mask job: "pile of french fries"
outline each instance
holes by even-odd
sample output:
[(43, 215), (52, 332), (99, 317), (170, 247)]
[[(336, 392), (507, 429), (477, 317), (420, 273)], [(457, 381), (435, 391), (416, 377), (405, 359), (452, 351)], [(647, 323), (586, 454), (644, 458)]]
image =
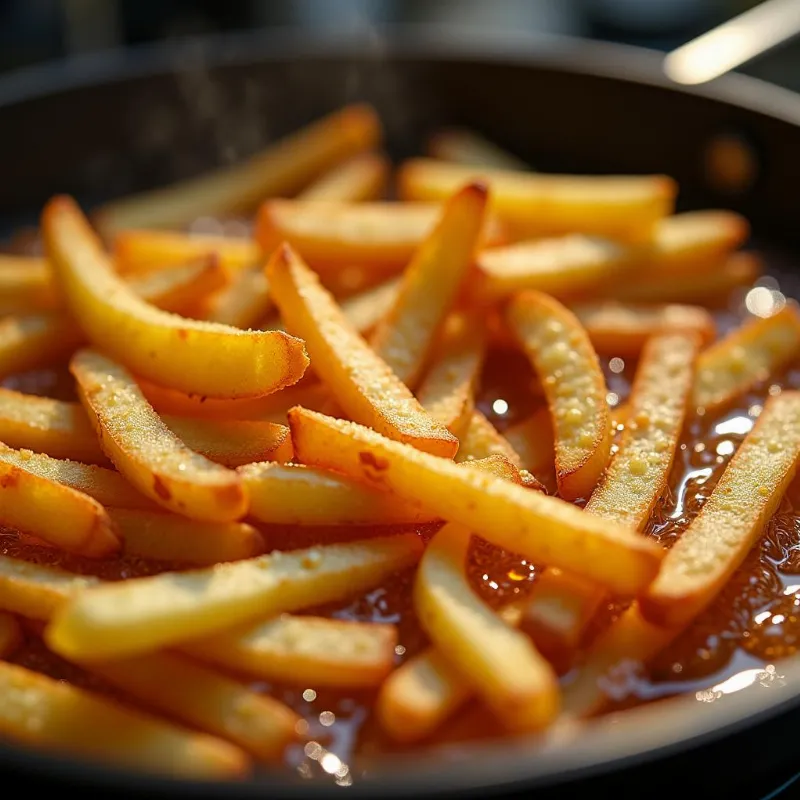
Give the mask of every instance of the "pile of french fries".
[[(713, 311), (760, 274), (757, 256), (738, 250), (748, 236), (748, 223), (731, 211), (672, 212), (677, 188), (667, 176), (588, 177), (539, 174), (476, 135), (459, 129), (435, 133), (427, 158), (400, 163), (387, 201), (391, 165), (380, 152), (381, 126), (372, 108), (354, 105), (324, 118), (235, 167), (84, 213), (69, 196), (50, 199), (40, 217), (44, 256), (0, 255), (0, 369), (3, 379), (66, 363), (75, 389), (72, 402), (0, 389), (0, 525), (19, 532), (34, 549), (55, 549), (84, 565), (81, 571), (0, 555), (0, 725), (1, 738), (141, 769), (194, 778), (242, 777), (260, 762), (280, 762), (287, 748), (307, 738), (308, 726), (292, 708), (253, 685), (260, 681), (343, 690), (376, 689), (374, 714), (387, 736), (400, 743), (423, 742), (473, 697), (512, 733), (537, 732), (600, 712), (607, 704), (603, 678), (622, 659), (645, 662), (663, 649), (710, 604), (762, 534), (800, 460), (800, 395), (789, 390), (770, 398), (702, 509), (669, 552), (643, 532), (665, 490), (687, 420), (716, 412), (784, 367), (800, 353), (800, 315), (777, 292), (770, 308), (719, 337)], [(401, 570), (413, 570), (413, 606), (428, 646), (407, 656), (394, 624), (329, 618), (307, 612), (375, 589)], [(524, 352), (537, 376), (541, 399), (502, 433), (475, 403), (482, 370), (499, 350)], [(538, 568), (531, 592), (498, 609), (482, 600), (464, 566), (473, 537), (522, 556)], [(30, 639), (114, 689), (112, 694), (57, 680), (17, 663)], [(610, 355), (637, 361), (632, 393), (623, 407), (613, 407), (601, 361)], [(223, 219), (255, 213), (252, 239), (188, 234), (199, 216)], [(91, 566), (125, 556), (157, 565), (146, 577), (109, 581)], [(586, 648), (585, 633), (601, 607), (622, 597), (631, 605)], [(349, 529), (347, 534), (294, 550), (273, 531)], [(566, 660), (575, 678), (562, 689), (558, 674)]]

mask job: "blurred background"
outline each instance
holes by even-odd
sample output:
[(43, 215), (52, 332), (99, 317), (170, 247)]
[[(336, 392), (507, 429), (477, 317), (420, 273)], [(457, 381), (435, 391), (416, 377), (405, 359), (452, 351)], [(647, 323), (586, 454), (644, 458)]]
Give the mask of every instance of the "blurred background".
[[(471, 26), (494, 33), (506, 30), (531, 31), (578, 35), (669, 50), (759, 3), (753, 0), (0, 0), (0, 71), (6, 71), (45, 60), (140, 43), (218, 32), (296, 24), (321, 29), (376, 28), (390, 23), (417, 22)], [(800, 43), (796, 40), (745, 66), (742, 71), (800, 91)]]

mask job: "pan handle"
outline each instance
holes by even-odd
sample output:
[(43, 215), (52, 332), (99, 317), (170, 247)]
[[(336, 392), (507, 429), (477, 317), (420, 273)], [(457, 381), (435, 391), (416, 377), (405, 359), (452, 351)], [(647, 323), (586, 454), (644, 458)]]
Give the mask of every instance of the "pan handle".
[(664, 59), (663, 68), (668, 78), (685, 85), (696, 85), (710, 81), (734, 69), (800, 34), (800, 0), (766, 0), (766, 1), (694, 39), (672, 51)]

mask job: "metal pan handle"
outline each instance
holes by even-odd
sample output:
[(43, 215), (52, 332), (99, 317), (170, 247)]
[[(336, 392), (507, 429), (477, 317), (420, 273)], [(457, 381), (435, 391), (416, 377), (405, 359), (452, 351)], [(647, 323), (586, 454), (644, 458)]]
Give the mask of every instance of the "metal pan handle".
[(665, 57), (663, 67), (667, 76), (676, 82), (687, 85), (695, 85), (707, 82), (722, 75), (763, 54), (800, 34), (800, 0), (767, 0), (759, 5), (724, 23), (672, 51)]

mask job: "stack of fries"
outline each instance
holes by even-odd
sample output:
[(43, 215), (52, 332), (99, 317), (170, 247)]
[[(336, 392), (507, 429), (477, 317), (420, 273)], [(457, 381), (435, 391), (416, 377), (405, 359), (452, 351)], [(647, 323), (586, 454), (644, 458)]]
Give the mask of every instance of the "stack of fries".
[[(396, 173), (396, 200), (385, 200), (391, 165), (378, 151), (381, 124), (369, 107), (352, 106), (323, 119), (234, 168), (109, 204), (87, 218), (68, 196), (48, 201), (40, 221), (45, 257), (0, 255), (0, 368), (4, 379), (67, 362), (75, 390), (71, 402), (0, 389), (0, 524), (22, 534), (34, 554), (49, 549), (66, 553), (62, 567), (3, 554), (0, 566), (0, 736), (141, 769), (197, 778), (240, 777), (309, 736), (297, 712), (250, 681), (377, 691), (374, 716), (390, 739), (411, 744), (431, 735), (473, 697), (508, 731), (532, 732), (604, 710), (603, 677), (622, 659), (646, 662), (664, 648), (710, 604), (757, 541), (793, 476), (800, 456), (800, 395), (789, 390), (770, 398), (702, 509), (669, 552), (643, 532), (664, 491), (688, 418), (713, 413), (790, 362), (800, 351), (800, 315), (775, 292), (770, 308), (720, 337), (711, 310), (758, 278), (759, 260), (738, 249), (748, 236), (747, 222), (726, 210), (672, 215), (676, 186), (665, 176), (587, 177), (539, 174), (468, 131), (437, 132), (426, 158), (404, 162)], [(395, 624), (312, 616), (306, 612), (374, 590), (401, 570), (414, 570), (412, 604), (428, 646), (405, 657)], [(524, 354), (535, 371), (540, 400), (502, 434), (475, 402), (483, 368), (508, 348)], [(499, 608), (484, 602), (465, 566), (472, 539), (518, 554), (538, 567), (532, 590)], [(21, 665), (27, 639), (97, 679), (90, 687), (56, 680)], [(600, 356), (633, 358), (639, 366), (625, 407), (612, 407)], [(256, 211), (253, 239), (184, 233), (198, 216), (228, 218)], [(131, 556), (150, 564), (147, 576), (108, 581), (94, 565)], [(609, 599), (629, 601), (628, 610), (585, 648), (586, 630)], [(297, 525), (313, 533), (307, 547), (292, 547)], [(567, 662), (577, 677), (562, 690), (558, 673)]]

